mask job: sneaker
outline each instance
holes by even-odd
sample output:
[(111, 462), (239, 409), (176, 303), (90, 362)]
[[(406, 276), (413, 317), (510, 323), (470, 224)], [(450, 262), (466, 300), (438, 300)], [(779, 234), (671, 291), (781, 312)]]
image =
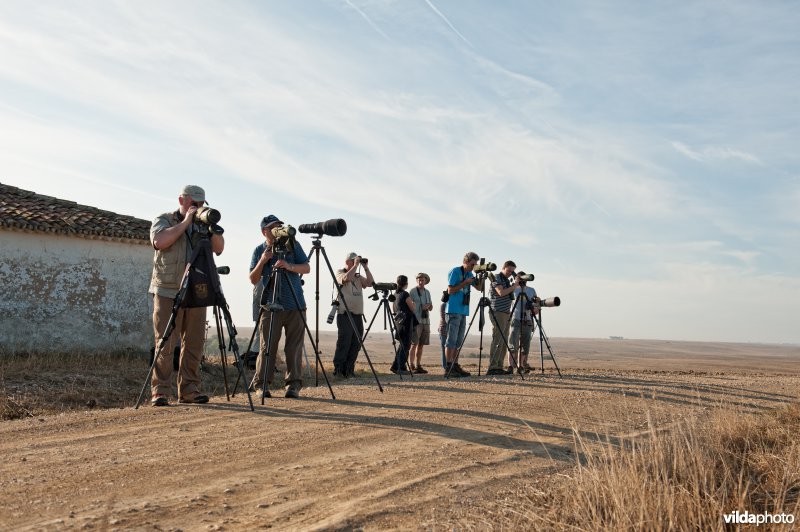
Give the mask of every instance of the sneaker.
[(154, 395), (151, 401), (152, 406), (157, 407), (169, 406), (169, 403), (166, 395), (164, 395), (158, 394), (160, 395)]
[(186, 398), (180, 398), (178, 403), (189, 404), (204, 404), (209, 402), (209, 396), (200, 394), (188, 399)]
[(486, 373), (486, 375), (491, 376), (500, 375), (504, 375), (506, 374), (505, 370), (497, 368), (490, 368)]
[(410, 364), (409, 367), (410, 367), (410, 371), (412, 372), (416, 372), (416, 367), (412, 364)]
[(428, 371), (424, 369), (421, 365), (418, 365), (414, 371), (414, 373), (419, 374), (428, 374)]

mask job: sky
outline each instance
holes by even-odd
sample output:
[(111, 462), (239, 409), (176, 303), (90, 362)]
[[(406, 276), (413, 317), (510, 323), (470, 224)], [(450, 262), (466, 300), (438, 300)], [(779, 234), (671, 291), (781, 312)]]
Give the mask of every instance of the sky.
[[(210, 204), (221, 212), (227, 247), (216, 263), (232, 267), (222, 284), (236, 325), (251, 326), (248, 268), (253, 249), (261, 242), (259, 219), (272, 213), (293, 226), (335, 218), (347, 220), (347, 235), (322, 239), (332, 268), (340, 268), (349, 250), (367, 257), (379, 283), (427, 271), (435, 299), (446, 286), (447, 272), (470, 250), (497, 264), (510, 259), (536, 277), (532, 285), (542, 297), (560, 296), (562, 307), (543, 310), (543, 326), (549, 337), (624, 338), (800, 344), (800, 149), (800, 11), (792, 1), (573, 2), (436, 0), (151, 1), (1, 1), (0, 13), (0, 182), (147, 220), (175, 208), (184, 184), (204, 186)], [(322, 257), (320, 292), (322, 323), (330, 307), (332, 284)], [(314, 328), (316, 257), (304, 287)], [(311, 239), (304, 235), (298, 241), (308, 251)]]

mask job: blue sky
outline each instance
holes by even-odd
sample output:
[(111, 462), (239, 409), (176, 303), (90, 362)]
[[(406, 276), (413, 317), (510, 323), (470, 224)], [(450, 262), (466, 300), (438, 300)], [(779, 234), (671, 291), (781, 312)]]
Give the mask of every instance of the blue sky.
[[(535, 273), (538, 293), (563, 298), (563, 307), (545, 311), (545, 328), (550, 336), (642, 338), (800, 343), (800, 253), (800, 159), (797, 146), (800, 135), (800, 11), (791, 2), (495, 2), (427, 0), (208, 2), (5, 2), (0, 5), (0, 182), (146, 219), (174, 207), (183, 184), (204, 185), (211, 203), (222, 211), (228, 247), (218, 263), (232, 266), (223, 286), (238, 325), (249, 324), (248, 260), (260, 237), (257, 221), (270, 212), (295, 225), (338, 217), (348, 220), (348, 235), (323, 242), (335, 268), (350, 249), (369, 257), (378, 281), (428, 271), (433, 293), (443, 290), (447, 272), (471, 249), (495, 263), (513, 259), (522, 270)], [(322, 314), (326, 315), (332, 287), (323, 271)], [(313, 271), (305, 296), (314, 300)]]

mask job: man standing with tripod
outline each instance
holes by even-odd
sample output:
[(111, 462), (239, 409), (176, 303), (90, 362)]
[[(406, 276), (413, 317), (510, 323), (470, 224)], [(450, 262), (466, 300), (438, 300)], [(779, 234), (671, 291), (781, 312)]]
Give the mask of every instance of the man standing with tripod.
[[(263, 283), (264, 287), (261, 302), (263, 308), (259, 325), (260, 345), (255, 374), (251, 383), (252, 388), (263, 387), (264, 396), (271, 397), (268, 388), (273, 379), (277, 352), (283, 329), (287, 335), (284, 350), (287, 368), (285, 379), (286, 388), (285, 398), (298, 398), (302, 387), (302, 361), (304, 322), (302, 313), (306, 310), (300, 275), (310, 273), (308, 258), (300, 244), (295, 241), (291, 250), (277, 250), (273, 229), (284, 224), (276, 216), (270, 215), (262, 219), (260, 226), (266, 241), (255, 248), (251, 260), (249, 278), (252, 284)], [(268, 360), (266, 383), (263, 382), (265, 355)], [(276, 282), (280, 288), (276, 296)], [(270, 325), (272, 321), (272, 334), (270, 339)]]
[(513, 261), (509, 260), (504, 263), (501, 273), (496, 275), (491, 284), (491, 313), (493, 328), (490, 356), (490, 364), (486, 375), (504, 375), (512, 373), (504, 369), (504, 363), (507, 350), (511, 308), (513, 301), (513, 292), (518, 286), (516, 280), (512, 283), (507, 279), (515, 273), (516, 265)]
[[(186, 185), (178, 198), (180, 209), (159, 215), (151, 224), (150, 239), (155, 250), (152, 275), (149, 291), (153, 296), (153, 321), (155, 345), (159, 344), (172, 314), (173, 304), (178, 293), (184, 272), (201, 235), (201, 229), (194, 220), (195, 211), (206, 203), (204, 190), (200, 186)], [(201, 393), (200, 364), (203, 352), (206, 320), (206, 307), (190, 308), (181, 307), (177, 310), (175, 329), (181, 340), (181, 348), (177, 381), (179, 403), (205, 403), (209, 400), (208, 396)], [(153, 406), (167, 406), (170, 393), (173, 364), (172, 356), (159, 356), (154, 362), (151, 384)], [(210, 237), (211, 250), (219, 256), (225, 247), (222, 234), (212, 233)], [(172, 333), (160, 353), (172, 353), (176, 335)]]
[[(364, 308), (362, 289), (372, 286), (374, 279), (367, 265), (367, 260), (353, 252), (347, 255), (345, 262), (346, 267), (337, 271), (336, 276), (336, 281), (341, 287), (341, 293), (345, 300), (346, 306), (340, 302), (338, 306), (337, 323), (338, 334), (334, 358), (334, 375), (342, 377), (355, 377), (355, 365), (361, 344), (364, 326), (363, 310)], [(358, 271), (362, 265), (366, 275), (362, 276)], [(347, 313), (348, 308), (352, 319), (353, 327)]]
[(472, 375), (461, 368), (457, 361), (458, 348), (462, 345), (466, 331), (466, 319), (469, 315), (470, 291), (470, 286), (474, 286), (475, 277), (472, 272), (480, 259), (476, 253), (468, 251), (463, 258), (462, 265), (451, 270), (448, 275), (448, 281), (446, 315), (447, 332), (445, 353), (446, 359), (446, 366), (443, 374), (458, 377), (464, 377)]

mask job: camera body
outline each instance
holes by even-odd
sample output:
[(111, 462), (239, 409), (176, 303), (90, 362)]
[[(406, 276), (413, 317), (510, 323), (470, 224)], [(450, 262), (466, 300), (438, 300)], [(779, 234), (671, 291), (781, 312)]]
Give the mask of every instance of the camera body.
[(368, 265), (368, 259), (364, 257), (358, 256), (358, 257), (360, 264), (365, 265), (365, 266)]

